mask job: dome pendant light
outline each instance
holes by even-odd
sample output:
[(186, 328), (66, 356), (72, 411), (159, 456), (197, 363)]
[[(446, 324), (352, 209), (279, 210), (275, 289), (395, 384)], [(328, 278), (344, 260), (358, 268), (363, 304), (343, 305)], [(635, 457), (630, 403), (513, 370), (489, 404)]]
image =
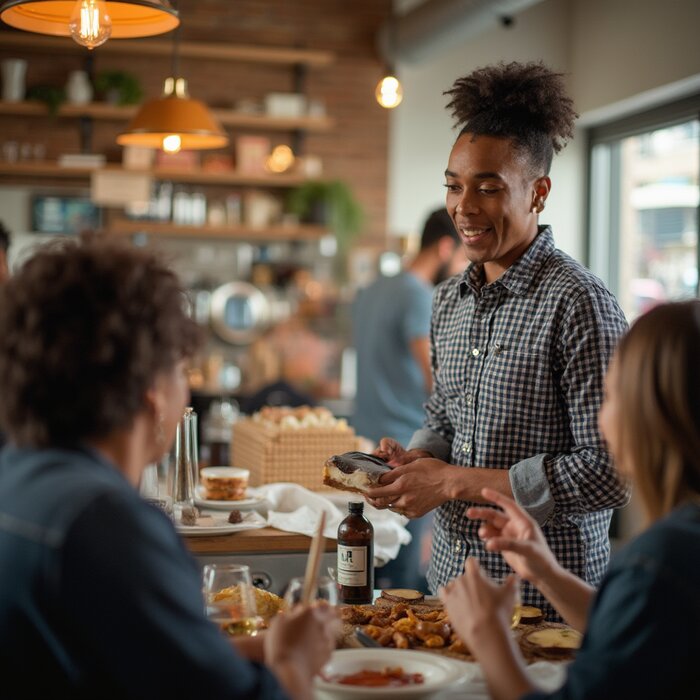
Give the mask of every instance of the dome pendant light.
[(197, 150), (221, 148), (228, 144), (229, 138), (212, 115), (204, 103), (189, 97), (185, 79), (178, 76), (178, 60), (179, 28), (174, 35), (172, 66), (172, 74), (165, 81), (163, 94), (160, 98), (146, 102), (127, 126), (124, 132), (117, 137), (117, 143), (123, 146), (127, 145), (158, 149), (162, 149), (169, 153), (175, 153), (181, 150)]
[(215, 149), (228, 145), (228, 137), (210, 113), (205, 104), (188, 96), (186, 81), (182, 78), (167, 77), (162, 97), (145, 103), (122, 134), (117, 137), (117, 144), (160, 149), (173, 153), (183, 150)]
[(167, 0), (0, 0), (0, 19), (8, 25), (26, 31), (57, 36), (71, 36), (78, 43), (91, 49), (102, 44), (108, 39), (134, 38), (158, 35), (175, 29), (180, 23), (178, 13)]

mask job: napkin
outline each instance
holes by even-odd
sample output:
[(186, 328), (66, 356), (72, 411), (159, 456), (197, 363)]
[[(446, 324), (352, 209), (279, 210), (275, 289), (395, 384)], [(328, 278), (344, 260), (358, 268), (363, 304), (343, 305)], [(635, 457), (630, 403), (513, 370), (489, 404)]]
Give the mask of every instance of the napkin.
[[(291, 483), (274, 483), (259, 487), (247, 489), (250, 494), (263, 498), (268, 502), (267, 520), (269, 525), (281, 530), (313, 536), (321, 512), (326, 512), (325, 538), (337, 539), (338, 526), (347, 513), (347, 502), (361, 498), (357, 495), (339, 491), (319, 493), (311, 491), (297, 484)], [(374, 553), (376, 566), (381, 566), (397, 557), (401, 545), (408, 544), (411, 540), (411, 533), (404, 527), (409, 519), (387, 510), (378, 510), (365, 503), (365, 514), (372, 523), (374, 530)]]

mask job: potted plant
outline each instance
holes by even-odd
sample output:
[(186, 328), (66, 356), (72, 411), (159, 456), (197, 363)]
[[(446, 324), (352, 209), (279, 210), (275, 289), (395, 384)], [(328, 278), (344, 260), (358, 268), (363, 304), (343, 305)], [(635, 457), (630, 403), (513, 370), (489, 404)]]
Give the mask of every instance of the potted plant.
[(26, 93), (26, 99), (36, 101), (42, 102), (46, 105), (49, 115), (53, 117), (57, 114), (59, 108), (66, 98), (65, 90), (61, 87), (50, 85), (36, 85), (29, 88)]
[(124, 71), (116, 70), (106, 70), (100, 72), (96, 77), (94, 82), (96, 90), (103, 96), (106, 101), (112, 104), (123, 105), (138, 104), (141, 100), (143, 95), (143, 91), (137, 78), (132, 74)]
[(340, 180), (311, 180), (291, 190), (287, 199), (287, 209), (305, 223), (314, 223), (328, 226), (335, 236), (341, 253), (347, 252), (353, 239), (360, 231), (364, 221), (364, 213), (348, 186)]

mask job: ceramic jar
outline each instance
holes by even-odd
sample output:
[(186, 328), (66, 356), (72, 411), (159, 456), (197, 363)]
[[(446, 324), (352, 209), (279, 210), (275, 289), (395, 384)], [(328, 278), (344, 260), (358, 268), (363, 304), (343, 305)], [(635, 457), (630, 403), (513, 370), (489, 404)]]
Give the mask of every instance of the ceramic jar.
[(93, 95), (93, 88), (90, 82), (88, 75), (85, 71), (78, 70), (70, 72), (66, 87), (66, 94), (68, 102), (72, 104), (86, 104), (92, 101)]

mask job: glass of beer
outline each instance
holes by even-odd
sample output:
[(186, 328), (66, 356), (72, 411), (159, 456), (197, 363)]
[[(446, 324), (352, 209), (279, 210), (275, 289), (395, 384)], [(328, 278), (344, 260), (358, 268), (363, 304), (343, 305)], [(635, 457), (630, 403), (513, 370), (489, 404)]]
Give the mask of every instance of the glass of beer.
[(257, 613), (256, 598), (249, 567), (245, 565), (227, 564), (208, 564), (203, 567), (203, 593), (207, 617), (215, 623), (225, 634), (255, 636), (262, 627), (262, 619)]

